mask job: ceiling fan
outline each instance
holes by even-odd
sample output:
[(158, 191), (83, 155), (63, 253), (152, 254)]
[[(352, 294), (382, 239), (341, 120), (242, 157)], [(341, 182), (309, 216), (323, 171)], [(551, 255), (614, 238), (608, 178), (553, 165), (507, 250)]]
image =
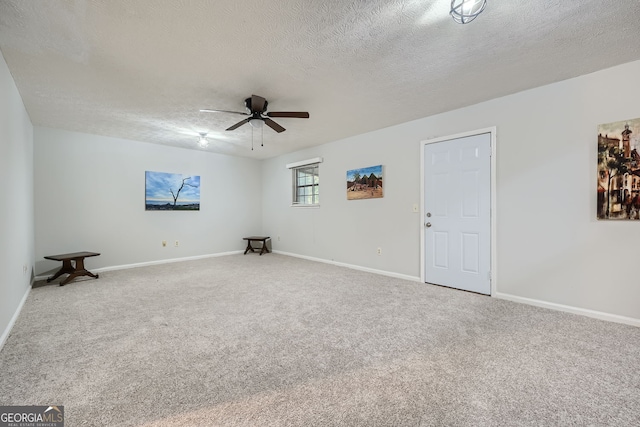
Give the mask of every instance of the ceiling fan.
[(287, 130), (269, 117), (296, 118), (309, 118), (309, 112), (267, 112), (268, 103), (266, 99), (257, 95), (253, 95), (245, 100), (245, 105), (248, 112), (242, 112), (225, 110), (207, 109), (201, 109), (200, 112), (218, 112), (238, 114), (248, 116), (250, 116), (226, 129), (228, 131), (234, 130), (246, 123), (250, 123), (255, 127), (261, 127), (263, 123), (279, 133)]

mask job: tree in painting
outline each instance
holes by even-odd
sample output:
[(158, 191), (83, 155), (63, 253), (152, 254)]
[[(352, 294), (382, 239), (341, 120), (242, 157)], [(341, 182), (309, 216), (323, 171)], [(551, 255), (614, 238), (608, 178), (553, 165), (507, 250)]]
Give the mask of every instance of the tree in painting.
[(191, 177), (187, 177), (187, 178), (182, 179), (182, 183), (174, 195), (173, 189), (169, 189), (173, 198), (173, 206), (174, 210), (176, 208), (176, 204), (180, 193), (184, 187), (186, 185), (192, 187), (196, 187), (198, 186), (185, 182), (190, 179), (191, 179)]
[(351, 187), (351, 191), (355, 191), (357, 189), (358, 185), (356, 185), (360, 183), (361, 176), (359, 172), (357, 170), (354, 174), (353, 179), (353, 184)]
[[(611, 216), (611, 203), (612, 199), (611, 194), (615, 191), (613, 185), (618, 182), (618, 177), (623, 176), (628, 173), (629, 168), (623, 154), (619, 148), (615, 147), (604, 147), (599, 144), (599, 159), (601, 159), (601, 168), (604, 172), (607, 180), (606, 195), (606, 209), (604, 209), (605, 215), (607, 218)], [(624, 203), (624, 193), (623, 193), (620, 200)]]

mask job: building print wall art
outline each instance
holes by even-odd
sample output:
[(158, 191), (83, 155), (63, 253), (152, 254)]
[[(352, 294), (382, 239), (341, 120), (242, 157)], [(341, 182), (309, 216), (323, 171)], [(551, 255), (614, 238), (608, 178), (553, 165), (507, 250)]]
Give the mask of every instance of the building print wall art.
[(376, 166), (366, 167), (347, 171), (347, 199), (350, 200), (376, 198), (383, 198), (383, 182), (382, 165), (378, 165)]
[(597, 218), (605, 220), (610, 219), (635, 220), (640, 219), (640, 118), (629, 120), (599, 125), (598, 130), (597, 199)]
[(145, 171), (145, 210), (160, 210), (165, 211), (172, 210), (200, 211), (200, 176), (148, 171)]

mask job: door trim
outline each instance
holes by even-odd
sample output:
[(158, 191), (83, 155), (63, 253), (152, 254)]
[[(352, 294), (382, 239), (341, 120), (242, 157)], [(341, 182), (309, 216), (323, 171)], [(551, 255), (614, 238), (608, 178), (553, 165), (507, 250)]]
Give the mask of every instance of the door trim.
[(420, 220), (419, 228), (420, 232), (420, 281), (425, 284), (426, 271), (425, 258), (425, 246), (424, 223), (426, 213), (424, 207), (424, 191), (425, 165), (424, 158), (425, 146), (429, 144), (489, 133), (490, 135), (491, 154), (490, 167), (490, 205), (491, 209), (490, 218), (490, 225), (491, 229), (490, 236), (490, 265), (491, 271), (490, 288), (491, 296), (495, 296), (497, 292), (497, 282), (498, 276), (497, 272), (496, 251), (497, 234), (496, 205), (497, 196), (496, 181), (496, 137), (497, 130), (496, 126), (462, 133), (429, 139), (421, 141), (420, 146)]

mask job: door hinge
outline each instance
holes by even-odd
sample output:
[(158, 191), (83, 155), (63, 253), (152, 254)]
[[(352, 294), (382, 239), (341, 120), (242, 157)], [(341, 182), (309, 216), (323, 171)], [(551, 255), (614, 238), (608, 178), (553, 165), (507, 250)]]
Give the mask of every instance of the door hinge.
[(488, 272), (487, 276), (489, 281), (493, 280), (492, 279), (492, 275), (491, 271), (488, 271)]

